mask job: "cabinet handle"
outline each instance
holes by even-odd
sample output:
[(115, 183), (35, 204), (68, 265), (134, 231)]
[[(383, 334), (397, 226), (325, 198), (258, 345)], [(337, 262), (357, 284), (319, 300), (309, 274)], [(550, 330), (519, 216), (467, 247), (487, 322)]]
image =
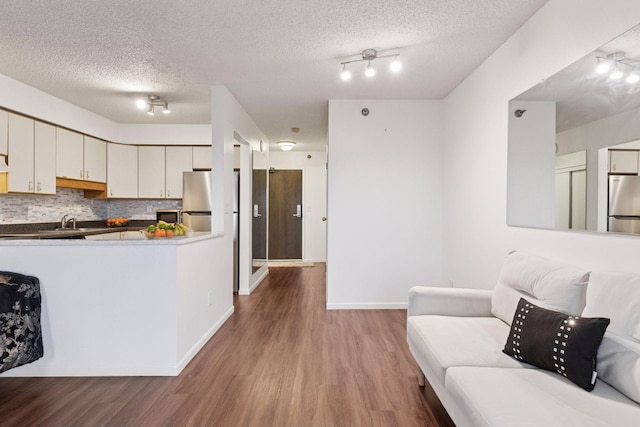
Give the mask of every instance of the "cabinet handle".
[(113, 196), (113, 190), (110, 190), (110, 196)]
[(613, 171), (616, 171), (616, 164), (614, 164), (613, 167)]
[(169, 189), (167, 192), (167, 197), (170, 198), (171, 197), (171, 193)]
[(28, 184), (28, 191), (32, 191), (34, 190), (33, 185), (33, 181), (29, 181)]
[(163, 190), (160, 190), (160, 197), (163, 197)]
[(85, 171), (85, 179), (89, 179), (89, 171), (87, 171), (89, 170)]
[(38, 182), (37, 185), (37, 192), (41, 192), (42, 189), (41, 182)]
[(83, 170), (80, 170), (80, 178), (82, 179), (84, 175)]

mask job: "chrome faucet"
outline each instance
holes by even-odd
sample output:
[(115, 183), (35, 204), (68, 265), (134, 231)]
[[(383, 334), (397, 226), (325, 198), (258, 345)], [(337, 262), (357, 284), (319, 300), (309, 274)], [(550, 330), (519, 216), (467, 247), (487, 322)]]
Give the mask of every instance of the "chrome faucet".
[(61, 220), (60, 227), (61, 228), (67, 228), (70, 222), (71, 224), (72, 222), (72, 228), (75, 229), (76, 229), (76, 219), (74, 218), (67, 219), (68, 215), (64, 215)]

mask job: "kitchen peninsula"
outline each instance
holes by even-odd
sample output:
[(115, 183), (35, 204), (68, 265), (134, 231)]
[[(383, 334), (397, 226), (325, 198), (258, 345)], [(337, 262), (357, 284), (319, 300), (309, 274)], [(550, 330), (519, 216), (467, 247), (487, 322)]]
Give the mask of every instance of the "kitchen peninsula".
[[(44, 357), (36, 362), (5, 372), (1, 376), (102, 376), (177, 375), (233, 312), (233, 307), (228, 298), (220, 298), (218, 288), (212, 278), (217, 276), (210, 258), (215, 252), (215, 239), (223, 238), (220, 234), (194, 233), (190, 237), (168, 239), (136, 240), (60, 240), (56, 239), (0, 240), (0, 258), (2, 266), (11, 266), (12, 271), (39, 277), (42, 295), (42, 321)], [(224, 317), (215, 316), (224, 311)]]

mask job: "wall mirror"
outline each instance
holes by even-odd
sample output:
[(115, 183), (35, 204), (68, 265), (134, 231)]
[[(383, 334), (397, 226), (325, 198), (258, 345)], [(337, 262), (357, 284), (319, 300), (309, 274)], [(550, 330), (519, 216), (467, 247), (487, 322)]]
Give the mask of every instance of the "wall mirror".
[(640, 24), (511, 100), (509, 106), (508, 164), (507, 169), (507, 225), (551, 229), (569, 229), (599, 231), (616, 231), (610, 225), (612, 218), (609, 206), (610, 180), (614, 175), (638, 175), (638, 155), (640, 136)]
[(267, 262), (267, 211), (268, 171), (268, 161), (265, 155), (259, 151), (253, 151), (252, 162), (252, 256), (253, 260), (252, 269), (253, 274)]

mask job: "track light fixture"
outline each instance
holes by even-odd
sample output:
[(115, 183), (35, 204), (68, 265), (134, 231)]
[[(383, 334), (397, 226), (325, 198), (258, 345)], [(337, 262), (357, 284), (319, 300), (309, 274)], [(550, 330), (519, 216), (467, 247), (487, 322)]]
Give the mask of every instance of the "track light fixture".
[(624, 52), (619, 51), (608, 55), (605, 57), (596, 57), (596, 73), (603, 75), (609, 73), (609, 78), (612, 80), (619, 80), (626, 75), (626, 82), (630, 84), (634, 84), (640, 81), (640, 75), (633, 64), (630, 63)]
[(362, 58), (349, 61), (341, 62), (342, 67), (341, 76), (342, 80), (349, 80), (351, 77), (351, 72), (347, 69), (347, 65), (353, 63), (366, 61), (367, 65), (365, 71), (365, 76), (369, 78), (374, 77), (376, 73), (376, 71), (371, 62), (377, 59), (388, 58), (394, 57), (394, 59), (390, 66), (390, 70), (395, 73), (400, 71), (402, 67), (400, 61), (398, 60), (399, 54), (378, 55), (377, 49), (365, 49), (362, 53)]
[(168, 102), (156, 95), (150, 95), (142, 97), (136, 100), (136, 105), (138, 108), (144, 110), (145, 108), (148, 115), (155, 116), (155, 107), (162, 107), (162, 112), (165, 114), (169, 114), (170, 110), (168, 106)]

